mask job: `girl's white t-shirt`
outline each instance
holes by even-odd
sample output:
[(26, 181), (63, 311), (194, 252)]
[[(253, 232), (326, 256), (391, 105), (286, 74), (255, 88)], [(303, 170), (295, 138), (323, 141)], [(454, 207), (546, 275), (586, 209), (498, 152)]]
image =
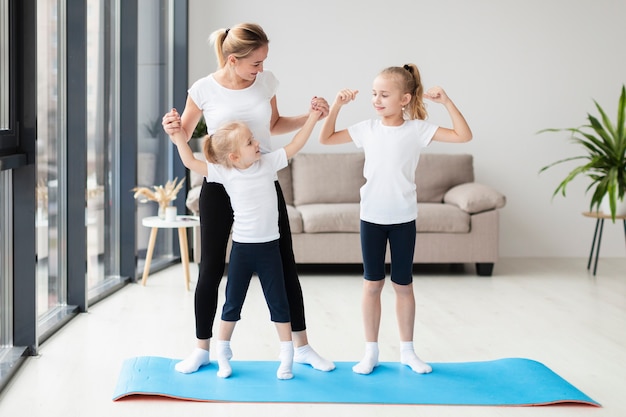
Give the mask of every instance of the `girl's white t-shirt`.
[(365, 154), (364, 175), (366, 182), (361, 188), (360, 219), (371, 223), (388, 225), (408, 222), (417, 219), (417, 200), (415, 180), (415, 174), (421, 150), (429, 144), (439, 126), (422, 120), (406, 120), (401, 126), (384, 126), (380, 120), (367, 120), (349, 127), (348, 131), (356, 146), (363, 149)]
[(233, 241), (241, 243), (261, 243), (273, 241), (279, 238), (278, 218), (278, 206), (277, 195), (274, 183), (277, 171), (287, 166), (288, 160), (283, 147), (275, 151), (262, 155), (261, 159), (246, 169), (228, 168), (221, 165), (207, 163), (208, 168), (207, 181), (222, 183), (229, 195), (234, 214), (233, 233)]
[(247, 124), (255, 138), (260, 144), (261, 153), (267, 153), (272, 150), (270, 139), (270, 123), (272, 111), (270, 100), (275, 96), (279, 83), (275, 76), (269, 70), (258, 73), (253, 84), (245, 89), (235, 90), (226, 88), (218, 83), (212, 74), (198, 80), (189, 88), (188, 94), (197, 106), (202, 110), (207, 126), (207, 134), (212, 134), (224, 123), (234, 121), (241, 121)]

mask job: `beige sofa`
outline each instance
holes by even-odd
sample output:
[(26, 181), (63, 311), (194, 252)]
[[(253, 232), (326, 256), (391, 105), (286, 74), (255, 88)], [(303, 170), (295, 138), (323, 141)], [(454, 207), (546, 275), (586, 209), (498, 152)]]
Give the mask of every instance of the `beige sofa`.
[[(505, 196), (488, 186), (474, 182), (473, 157), (467, 154), (432, 154), (426, 153), (421, 155), (416, 174), (416, 181), (418, 204), (417, 235), (414, 259), (415, 264), (466, 263), (475, 264), (477, 275), (492, 276), (494, 263), (498, 260), (499, 228), (499, 209), (505, 206)], [(364, 160), (363, 152), (350, 153), (300, 153), (291, 160), (289, 166), (279, 172), (279, 180), (287, 203), (296, 261), (300, 264), (362, 264), (359, 231), (359, 190), (366, 180), (362, 176)], [(191, 188), (187, 197), (187, 206), (192, 213), (198, 214), (198, 199), (203, 178), (192, 173), (190, 179)], [(194, 260), (199, 261), (199, 234), (194, 232)]]

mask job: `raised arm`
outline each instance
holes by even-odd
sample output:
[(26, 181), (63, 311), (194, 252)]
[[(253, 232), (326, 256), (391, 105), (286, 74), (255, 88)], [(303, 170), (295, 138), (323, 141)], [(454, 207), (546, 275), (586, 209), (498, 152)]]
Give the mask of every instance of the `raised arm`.
[(353, 101), (358, 93), (358, 90), (343, 89), (339, 92), (330, 108), (328, 116), (324, 122), (319, 137), (320, 143), (330, 145), (348, 143), (352, 141), (347, 129), (336, 131), (336, 121), (340, 110), (343, 105)]
[[(298, 116), (289, 117), (281, 116), (277, 107), (276, 95), (270, 101), (272, 110), (272, 114), (270, 124), (270, 131), (272, 135), (277, 135), (292, 132), (302, 127), (308, 118), (309, 114), (305, 114)], [(311, 100), (309, 113), (312, 111), (320, 111), (321, 115), (320, 119), (325, 117), (328, 113), (328, 103), (323, 97), (313, 97)]]
[(296, 134), (290, 143), (285, 146), (284, 148), (288, 159), (293, 156), (302, 149), (308, 140), (316, 123), (322, 116), (322, 111), (311, 111), (308, 116), (302, 127)]
[(198, 159), (193, 155), (193, 152), (189, 145), (185, 136), (182, 131), (179, 131), (170, 136), (170, 138), (177, 147), (180, 157), (184, 165), (189, 169), (203, 176), (207, 176), (207, 167), (206, 162)]
[(453, 129), (439, 127), (433, 137), (433, 140), (443, 142), (459, 143), (468, 142), (472, 139), (472, 132), (464, 117), (456, 106), (441, 87), (433, 87), (423, 94), (425, 98), (437, 103), (443, 104), (446, 108), (451, 118), (453, 126)]

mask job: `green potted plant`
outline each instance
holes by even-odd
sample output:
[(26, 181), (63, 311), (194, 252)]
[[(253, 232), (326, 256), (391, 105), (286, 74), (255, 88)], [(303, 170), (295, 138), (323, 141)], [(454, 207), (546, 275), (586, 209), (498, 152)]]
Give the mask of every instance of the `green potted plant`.
[(614, 123), (599, 104), (594, 99), (594, 103), (600, 115), (599, 119), (588, 113), (587, 117), (588, 123), (580, 127), (557, 129), (553, 128), (541, 130), (537, 133), (569, 131), (572, 141), (582, 146), (585, 151), (584, 155), (561, 159), (542, 168), (540, 173), (555, 165), (571, 161), (580, 161), (583, 163), (573, 169), (558, 186), (554, 192), (553, 197), (559, 193), (566, 196), (566, 187), (573, 179), (582, 174), (591, 179), (591, 184), (587, 187), (586, 191), (593, 189), (590, 205), (590, 211), (598, 211), (604, 198), (608, 198), (610, 214), (613, 222), (617, 213), (617, 207), (620, 202), (624, 202), (624, 197), (626, 190), (626, 88), (623, 84), (617, 108), (617, 118)]
[(207, 135), (207, 126), (204, 117), (201, 117), (196, 126), (192, 134), (192, 138), (202, 138)]
[(203, 142), (204, 144), (204, 139), (207, 134), (207, 127), (206, 122), (203, 115), (198, 122), (193, 132), (192, 131), (191, 139), (189, 143), (192, 149), (196, 152), (202, 152)]

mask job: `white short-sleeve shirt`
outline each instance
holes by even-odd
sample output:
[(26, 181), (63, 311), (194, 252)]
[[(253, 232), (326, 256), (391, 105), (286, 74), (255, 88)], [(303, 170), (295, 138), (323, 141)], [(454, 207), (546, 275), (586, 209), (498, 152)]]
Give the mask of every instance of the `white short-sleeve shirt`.
[(360, 219), (365, 221), (377, 224), (398, 224), (408, 222), (417, 219), (417, 201), (415, 181), (415, 173), (421, 150), (429, 144), (438, 126), (422, 120), (408, 120), (399, 126), (384, 126), (380, 120), (366, 120), (348, 128), (349, 133), (356, 146), (363, 149), (365, 154), (365, 163), (363, 172), (366, 182), (361, 189)]
[(189, 88), (188, 94), (197, 106), (202, 110), (207, 126), (207, 134), (212, 134), (224, 123), (234, 121), (241, 121), (247, 124), (255, 138), (260, 144), (261, 153), (267, 153), (272, 150), (270, 139), (270, 123), (272, 111), (270, 100), (275, 96), (279, 83), (273, 74), (269, 70), (258, 73), (253, 84), (245, 89), (235, 90), (226, 88), (217, 82), (212, 74), (198, 80)]
[(223, 184), (230, 198), (234, 214), (233, 233), (233, 241), (241, 243), (260, 243), (273, 241), (279, 238), (277, 195), (274, 182), (277, 171), (287, 166), (288, 160), (283, 147), (275, 151), (262, 155), (260, 159), (247, 169), (227, 168), (221, 165), (207, 163), (208, 167), (207, 181)]

